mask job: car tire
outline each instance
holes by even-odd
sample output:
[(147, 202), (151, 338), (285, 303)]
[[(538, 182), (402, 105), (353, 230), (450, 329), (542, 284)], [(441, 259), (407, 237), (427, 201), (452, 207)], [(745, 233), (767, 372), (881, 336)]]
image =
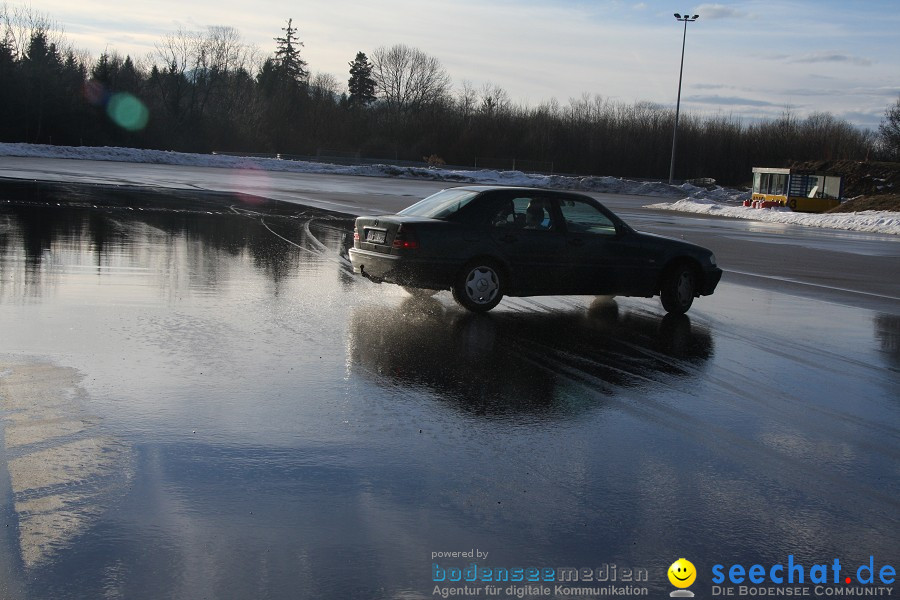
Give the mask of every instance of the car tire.
[(434, 289), (419, 288), (408, 286), (403, 286), (404, 291), (415, 298), (429, 298), (435, 295), (440, 290)]
[(668, 269), (663, 276), (660, 292), (660, 299), (663, 307), (667, 313), (676, 315), (686, 313), (691, 307), (697, 288), (697, 277), (696, 272), (689, 264), (679, 263)]
[(504, 275), (496, 263), (492, 260), (484, 259), (470, 262), (461, 270), (454, 283), (452, 290), (454, 299), (462, 306), (471, 312), (487, 312), (496, 306), (502, 299), (505, 289)]

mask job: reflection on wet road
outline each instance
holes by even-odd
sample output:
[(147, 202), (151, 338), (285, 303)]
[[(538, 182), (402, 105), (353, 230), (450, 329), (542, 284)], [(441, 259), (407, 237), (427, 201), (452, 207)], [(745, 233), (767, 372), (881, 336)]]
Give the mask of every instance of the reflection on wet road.
[(538, 422), (551, 418), (571, 418), (594, 405), (583, 401), (582, 394), (573, 394), (570, 386), (586, 382), (594, 393), (613, 396), (615, 387), (644, 387), (659, 377), (695, 375), (712, 353), (712, 340), (705, 328), (693, 327), (687, 316), (661, 318), (633, 312), (621, 314), (616, 300), (597, 300), (586, 309), (580, 304), (558, 312), (500, 312), (486, 316), (464, 313), (433, 298), (419, 299), (410, 297), (391, 307), (358, 307), (350, 317), (350, 347), (352, 364), (390, 379), (391, 385), (403, 388), (425, 387), (465, 411), (488, 417), (508, 416), (517, 423), (528, 413)]
[(896, 563), (900, 484), (900, 313), (877, 313), (724, 282), (714, 296), (698, 301), (687, 318), (664, 318), (656, 299), (510, 298), (489, 315), (467, 315), (444, 293), (423, 301), (352, 276), (345, 258), (351, 222), (339, 215), (246, 198), (64, 188), (36, 195), (0, 197), (0, 496), (5, 527), (0, 529), (0, 597), (21, 598), (283, 598), (432, 598), (432, 552), (477, 549), (491, 552), (484, 566), (598, 567), (604, 564), (649, 569), (652, 595), (669, 593), (664, 570), (678, 556), (690, 557), (707, 583), (713, 563), (780, 563), (790, 554), (808, 561)]

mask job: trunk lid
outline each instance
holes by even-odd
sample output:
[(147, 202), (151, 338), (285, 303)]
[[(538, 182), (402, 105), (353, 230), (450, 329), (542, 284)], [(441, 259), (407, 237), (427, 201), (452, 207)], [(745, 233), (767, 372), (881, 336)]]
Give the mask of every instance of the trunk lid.
[(354, 248), (389, 254), (398, 249), (417, 249), (417, 241), (415, 237), (415, 224), (431, 220), (418, 217), (406, 217), (394, 215), (358, 217), (355, 222)]

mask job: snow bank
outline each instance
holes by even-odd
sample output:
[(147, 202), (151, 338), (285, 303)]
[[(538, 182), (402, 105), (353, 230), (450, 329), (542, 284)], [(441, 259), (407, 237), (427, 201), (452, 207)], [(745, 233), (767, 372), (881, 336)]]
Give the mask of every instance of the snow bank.
[(434, 180), (439, 181), (526, 186), (670, 198), (735, 198), (736, 192), (717, 188), (711, 191), (688, 184), (673, 186), (659, 182), (642, 182), (610, 177), (581, 177), (529, 174), (517, 171), (473, 170), (458, 170), (423, 167), (404, 167), (385, 164), (350, 166), (305, 161), (283, 160), (275, 158), (198, 154), (111, 147), (74, 147), (22, 144), (0, 144), (0, 156), (13, 156), (73, 159), (230, 168), (252, 168), (261, 170), (303, 173), (316, 173)]
[(650, 208), (705, 214), (767, 222), (880, 233), (900, 235), (900, 213), (887, 211), (866, 211), (850, 213), (813, 214), (792, 212), (787, 208), (756, 209), (747, 207), (730, 205), (707, 200), (684, 199), (671, 203), (652, 204), (645, 207)]
[(645, 196), (678, 199), (672, 202), (649, 205), (649, 208), (708, 214), (729, 217), (799, 225), (893, 234), (900, 234), (900, 213), (879, 211), (823, 215), (796, 213), (783, 209), (755, 209), (742, 207), (740, 202), (751, 197), (749, 193), (718, 187), (710, 189), (686, 183), (676, 186), (660, 182), (636, 181), (612, 177), (582, 177), (530, 174), (517, 171), (463, 170), (417, 167), (404, 167), (385, 164), (350, 166), (269, 158), (198, 154), (111, 147), (74, 147), (0, 143), (0, 156), (38, 157), (228, 168), (255, 169), (270, 171), (424, 179), (453, 182), (529, 186), (590, 192)]

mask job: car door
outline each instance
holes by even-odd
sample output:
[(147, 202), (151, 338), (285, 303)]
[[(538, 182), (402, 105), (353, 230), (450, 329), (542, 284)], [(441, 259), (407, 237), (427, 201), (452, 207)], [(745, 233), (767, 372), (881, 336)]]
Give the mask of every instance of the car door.
[(566, 271), (569, 277), (566, 283), (566, 294), (628, 294), (645, 288), (651, 262), (640, 242), (626, 227), (617, 224), (615, 220), (598, 206), (586, 199), (574, 197), (562, 197), (557, 203), (561, 221), (565, 228), (566, 252)]
[(539, 194), (524, 192), (504, 195), (497, 198), (489, 220), (491, 236), (498, 254), (510, 267), (510, 293), (522, 295), (532, 295), (557, 293), (566, 263), (566, 239), (551, 200)]

